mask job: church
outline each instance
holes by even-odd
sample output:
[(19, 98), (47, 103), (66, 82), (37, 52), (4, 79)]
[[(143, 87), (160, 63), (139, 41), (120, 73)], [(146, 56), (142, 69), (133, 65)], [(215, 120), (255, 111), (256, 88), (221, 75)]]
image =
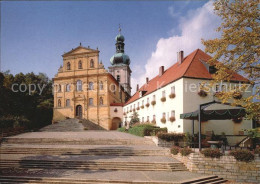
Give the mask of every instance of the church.
[(125, 38), (121, 33), (121, 29), (119, 29), (119, 33), (116, 37), (116, 53), (110, 58), (111, 65), (108, 72), (102, 63), (99, 59), (99, 50), (88, 47), (84, 47), (81, 43), (78, 47), (62, 55), (63, 59), (63, 65), (59, 68), (58, 72), (53, 79), (54, 87), (54, 96), (53, 123), (68, 118), (73, 118), (86, 119), (108, 130), (114, 130), (118, 128), (122, 122), (123, 104), (130, 98), (131, 92), (131, 86), (130, 81), (131, 77), (130, 60), (129, 56), (125, 54), (124, 49), (125, 44), (124, 43)]

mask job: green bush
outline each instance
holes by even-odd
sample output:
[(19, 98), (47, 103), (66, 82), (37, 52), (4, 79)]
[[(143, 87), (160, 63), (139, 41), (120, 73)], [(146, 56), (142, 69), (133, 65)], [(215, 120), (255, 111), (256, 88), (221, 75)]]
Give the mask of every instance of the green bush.
[(173, 155), (177, 155), (179, 153), (180, 149), (180, 147), (174, 146), (171, 148), (171, 152)]
[(117, 129), (119, 132), (126, 132), (126, 128), (125, 127), (122, 127)]
[(194, 152), (189, 148), (182, 148), (178, 151), (180, 152), (182, 156), (187, 156), (192, 153)]
[(23, 116), (5, 116), (0, 118), (0, 129), (14, 128), (17, 127), (27, 127), (29, 125), (30, 121)]
[(182, 133), (159, 133), (157, 134), (158, 138), (159, 138), (168, 142), (172, 141), (179, 142), (181, 139), (182, 141), (185, 135)]
[(251, 151), (247, 150), (233, 150), (232, 152), (231, 150), (229, 154), (232, 156), (234, 156), (237, 161), (250, 162), (253, 160), (254, 160), (254, 155)]
[(206, 149), (201, 152), (205, 157), (216, 158), (220, 158), (221, 155), (222, 157), (222, 154), (219, 149), (214, 149), (208, 148)]

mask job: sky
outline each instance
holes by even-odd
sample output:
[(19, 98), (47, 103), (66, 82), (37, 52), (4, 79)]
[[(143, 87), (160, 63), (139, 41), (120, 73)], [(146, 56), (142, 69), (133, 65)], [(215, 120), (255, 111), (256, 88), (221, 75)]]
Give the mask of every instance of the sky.
[(34, 2), (30, 1), (13, 2), (9, 1), (1, 2), (1, 71), (9, 71), (14, 74), (21, 72), (26, 73), (30, 72), (39, 73), (39, 72), (46, 73), (48, 77), (53, 78), (62, 62), (62, 54), (78, 46), (80, 42), (84, 46), (100, 50), (100, 59), (106, 67), (110, 66), (110, 58), (115, 52), (115, 37), (118, 33), (118, 25), (121, 24), (122, 32), (125, 38), (125, 52), (130, 58), (131, 62), (130, 66), (132, 70), (132, 92), (135, 92), (136, 84), (143, 85), (146, 77), (153, 78), (158, 74), (159, 67), (163, 65), (167, 68), (175, 63), (177, 59), (177, 51), (184, 50), (184, 57), (198, 48), (203, 50), (204, 46), (201, 43), (201, 39), (211, 39), (220, 35), (214, 30), (221, 24), (219, 19), (214, 13), (211, 1), (154, 1), (150, 2), (146, 1), (73, 1), (38, 1)]

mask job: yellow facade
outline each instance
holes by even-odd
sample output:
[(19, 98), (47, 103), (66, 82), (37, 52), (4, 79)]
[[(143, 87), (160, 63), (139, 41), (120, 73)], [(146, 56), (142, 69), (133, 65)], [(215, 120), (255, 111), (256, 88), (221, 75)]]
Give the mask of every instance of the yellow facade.
[(106, 129), (110, 130), (112, 127), (112, 122), (114, 118), (122, 118), (122, 114), (117, 113), (117, 117), (111, 116), (110, 110), (112, 105), (117, 103), (119, 104), (124, 103), (129, 96), (124, 90), (124, 89), (106, 69), (105, 69), (103, 64), (99, 62), (99, 52), (100, 51), (84, 47), (80, 45), (80, 46), (63, 55), (63, 66), (61, 66), (54, 78), (54, 107), (53, 122), (69, 118), (81, 118), (86, 119), (101, 126)]

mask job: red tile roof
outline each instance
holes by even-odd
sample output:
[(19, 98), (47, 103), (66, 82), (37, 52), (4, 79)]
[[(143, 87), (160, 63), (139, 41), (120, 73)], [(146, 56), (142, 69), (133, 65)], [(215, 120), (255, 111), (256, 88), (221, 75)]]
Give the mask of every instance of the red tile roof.
[[(158, 75), (149, 81), (148, 84), (144, 84), (127, 102), (125, 105), (129, 104), (138, 99), (139, 99), (139, 91), (148, 91), (144, 94), (147, 95), (153, 92), (158, 89), (158, 86), (162, 87), (166, 85), (183, 77), (186, 77), (202, 79), (212, 79), (212, 77), (205, 66), (201, 61), (207, 62), (212, 57), (199, 49), (197, 49), (183, 59), (183, 60), (182, 64), (176, 63), (170, 67), (164, 72), (162, 76)], [(231, 80), (233, 81), (237, 81), (248, 82), (248, 80), (242, 76), (236, 73), (234, 73)]]

